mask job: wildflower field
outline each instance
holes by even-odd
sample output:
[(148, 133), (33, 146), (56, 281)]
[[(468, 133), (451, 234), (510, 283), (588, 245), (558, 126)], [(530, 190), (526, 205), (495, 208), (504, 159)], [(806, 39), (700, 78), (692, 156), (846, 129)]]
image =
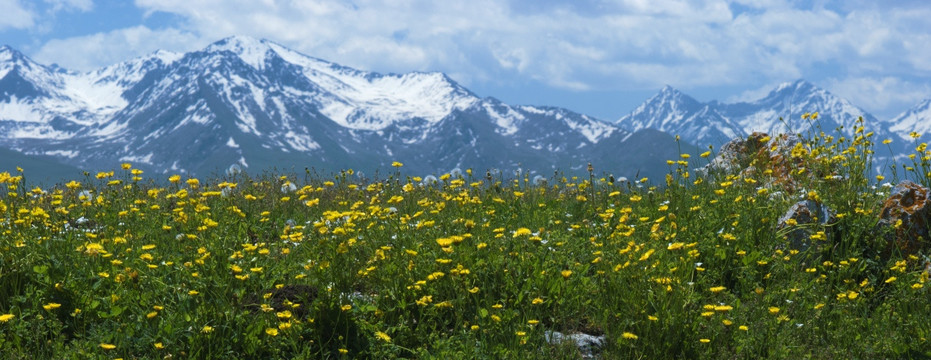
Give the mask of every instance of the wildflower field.
[[(922, 143), (905, 166), (889, 164), (885, 176), (867, 175), (873, 167), (873, 137), (861, 127), (853, 139), (816, 134), (791, 150), (792, 166), (785, 173), (758, 162), (756, 173), (694, 172), (714, 159), (715, 151), (670, 160), (667, 178), (626, 181), (594, 170), (577, 177), (557, 173), (545, 178), (487, 173), (484, 169), (424, 178), (407, 175), (401, 163), (382, 179), (359, 180), (350, 169), (327, 177), (300, 174), (231, 175), (210, 180), (172, 176), (153, 180), (129, 164), (45, 189), (29, 185), (27, 173), (0, 175), (0, 357), (16, 359), (321, 358), (575, 359), (584, 355), (572, 340), (558, 341), (554, 334), (587, 334), (604, 339), (589, 355), (600, 358), (931, 358), (931, 306), (924, 250), (908, 254), (893, 246), (876, 226), (880, 209), (891, 188), (882, 184), (907, 179), (929, 186), (929, 154)], [(836, 222), (779, 226), (777, 219), (793, 204), (804, 199), (819, 201), (836, 211)], [(796, 229), (808, 233), (812, 246), (795, 248), (787, 238)]]

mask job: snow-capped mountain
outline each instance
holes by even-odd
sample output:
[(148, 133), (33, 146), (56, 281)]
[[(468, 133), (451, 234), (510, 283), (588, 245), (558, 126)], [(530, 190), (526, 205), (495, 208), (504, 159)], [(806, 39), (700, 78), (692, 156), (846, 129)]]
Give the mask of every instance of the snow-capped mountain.
[[(701, 103), (669, 87), (665, 88), (630, 114), (623, 117), (616, 122), (630, 132), (646, 128), (658, 129), (673, 134), (679, 134), (684, 140), (700, 146), (712, 145), (718, 147), (735, 136), (745, 136), (756, 131), (772, 133), (794, 132), (804, 134), (812, 130), (819, 130), (831, 135), (838, 127), (845, 136), (853, 135), (857, 118), (863, 117), (867, 130), (875, 132), (875, 141), (896, 137), (889, 129), (889, 124), (880, 121), (864, 110), (839, 97), (804, 80), (798, 80), (794, 82), (781, 84), (764, 97), (753, 102), (721, 103), (716, 101)], [(820, 113), (816, 122), (800, 118), (805, 113)]]
[[(538, 171), (582, 169), (590, 161), (603, 171), (618, 174), (661, 174), (663, 160), (676, 157), (671, 136), (656, 131), (629, 132), (611, 124), (560, 108), (509, 105), (492, 98), (480, 98), (442, 73), (383, 74), (361, 71), (307, 56), (270, 41), (231, 36), (201, 50), (183, 54), (161, 52), (82, 74), (39, 64), (6, 46), (0, 50), (0, 146), (28, 154), (53, 156), (66, 163), (88, 169), (111, 169), (124, 160), (160, 173), (209, 173), (236, 163), (248, 169), (386, 169), (392, 161), (403, 161), (408, 170), (429, 173), (461, 167), (509, 169), (517, 166)], [(652, 159), (653, 170), (639, 165)], [(647, 138), (656, 149), (643, 149)], [(631, 156), (642, 149), (645, 156)]]
[(630, 114), (618, 120), (619, 124), (634, 131), (641, 129), (653, 129), (679, 135), (694, 144), (719, 144), (742, 135), (743, 131), (741, 127), (722, 115), (712, 105), (702, 103), (667, 85), (656, 95), (646, 101), (638, 107)]
[[(896, 133), (902, 139), (909, 143), (914, 140), (908, 135), (913, 132), (924, 135), (931, 135), (931, 99), (925, 99), (910, 109), (897, 116), (890, 121), (891, 126), (890, 130)], [(927, 136), (922, 137), (927, 141)]]

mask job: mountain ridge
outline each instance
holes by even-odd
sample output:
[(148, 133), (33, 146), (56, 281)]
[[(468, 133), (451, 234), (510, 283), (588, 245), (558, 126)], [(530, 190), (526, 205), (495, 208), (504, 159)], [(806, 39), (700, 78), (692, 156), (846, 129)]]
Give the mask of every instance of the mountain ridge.
[[(615, 125), (565, 109), (524, 105), (512, 106), (491, 98), (481, 98), (442, 73), (382, 74), (358, 70), (301, 54), (270, 41), (230, 36), (199, 50), (181, 54), (162, 51), (85, 73), (36, 65), (36, 81), (26, 81), (47, 93), (25, 100), (17, 98), (0, 105), (0, 145), (27, 154), (52, 156), (65, 163), (85, 168), (111, 168), (123, 160), (159, 173), (207, 173), (236, 164), (249, 169), (311, 167), (321, 169), (359, 168), (369, 170), (388, 167), (394, 161), (406, 162), (409, 170), (426, 173), (459, 167), (510, 169), (519, 167), (538, 172), (566, 169), (581, 169), (590, 161), (604, 171), (621, 175), (643, 172), (658, 176), (664, 171), (664, 160), (679, 155), (671, 150), (672, 137), (664, 133), (642, 132), (642, 138), (651, 139), (660, 149), (648, 157), (657, 164), (650, 169), (632, 167), (617, 154), (635, 152), (628, 144), (632, 134)], [(9, 110), (15, 105), (34, 117), (24, 118)], [(0, 92), (14, 89), (0, 86)]]

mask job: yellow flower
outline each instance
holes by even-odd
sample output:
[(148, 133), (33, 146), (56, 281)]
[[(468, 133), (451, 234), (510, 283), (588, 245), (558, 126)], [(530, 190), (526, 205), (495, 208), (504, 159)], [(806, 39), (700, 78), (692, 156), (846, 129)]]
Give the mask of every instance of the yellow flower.
[(716, 286), (718, 287), (713, 287), (709, 289), (712, 293), (717, 293), (726, 290), (726, 287), (722, 286)]
[(270, 336), (277, 336), (278, 334), (278, 329), (274, 328), (267, 328), (265, 331), (266, 334)]
[(163, 349), (164, 347), (163, 343), (159, 342), (155, 343), (152, 345), (157, 349)]
[(698, 340), (702, 343), (709, 343), (711, 339), (703, 338)]
[(526, 235), (530, 235), (532, 233), (530, 229), (522, 227), (518, 229), (514, 232), (513, 237), (516, 238), (520, 236)]
[(146, 317), (150, 319), (156, 317), (158, 314), (158, 312), (154, 311), (147, 314)]
[(780, 312), (780, 308), (776, 307), (769, 307), (769, 313), (774, 314), (778, 314)]
[(538, 305), (543, 303), (545, 301), (541, 298), (537, 297), (532, 300), (532, 304), (534, 305)]
[(208, 325), (206, 325), (202, 327), (201, 332), (205, 334), (208, 334), (214, 331), (214, 328)]
[(393, 162), (392, 163), (392, 167), (394, 167), (399, 168), (403, 166), (403, 164), (401, 162), (395, 161)]
[(59, 308), (62, 305), (58, 303), (49, 303), (45, 305), (43, 305), (43, 308), (48, 311)]
[(638, 336), (632, 333), (628, 332), (623, 332), (622, 335), (623, 338), (628, 339), (634, 340), (638, 339)]
[(344, 348), (340, 348), (339, 350), (338, 348), (338, 352), (341, 354), (347, 354), (348, 352), (348, 350)]
[(744, 331), (748, 331), (749, 328), (745, 325), (742, 325), (738, 327), (739, 330)]
[(379, 331), (378, 331), (374, 333), (375, 337), (383, 341), (391, 343), (391, 337), (387, 334), (383, 332)]
[(181, 178), (180, 175), (171, 175), (168, 180), (172, 183), (179, 183)]
[(347, 311), (352, 309), (352, 305), (350, 305), (346, 304), (348, 305), (343, 305), (341, 308), (342, 311)]
[(885, 280), (885, 283), (890, 283), (896, 281), (897, 278), (894, 276), (892, 276)]
[(573, 272), (570, 270), (562, 270), (561, 273), (562, 277), (567, 278), (572, 275)]
[(102, 343), (98, 345), (103, 349), (108, 350), (115, 349), (116, 347), (116, 346), (112, 344)]
[(0, 322), (6, 322), (14, 318), (16, 316), (12, 314), (2, 314), (4, 315), (0, 315)]

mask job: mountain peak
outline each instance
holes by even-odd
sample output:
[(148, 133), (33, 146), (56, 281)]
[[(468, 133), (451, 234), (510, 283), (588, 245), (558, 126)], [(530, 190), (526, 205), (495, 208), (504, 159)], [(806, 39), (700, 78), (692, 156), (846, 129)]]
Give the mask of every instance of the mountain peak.
[(0, 48), (0, 61), (4, 62), (14, 60), (21, 60), (25, 57), (23, 54), (14, 48), (8, 45), (2, 45)]
[(793, 92), (807, 92), (820, 89), (819, 87), (803, 79), (798, 79), (792, 82), (786, 82), (779, 85), (772, 91), (772, 93)]
[(263, 67), (267, 52), (271, 50), (270, 46), (271, 42), (264, 39), (257, 39), (252, 37), (238, 35), (240, 36), (233, 36), (222, 39), (207, 46), (204, 51), (210, 53), (229, 51), (235, 54), (248, 64), (258, 69)]

